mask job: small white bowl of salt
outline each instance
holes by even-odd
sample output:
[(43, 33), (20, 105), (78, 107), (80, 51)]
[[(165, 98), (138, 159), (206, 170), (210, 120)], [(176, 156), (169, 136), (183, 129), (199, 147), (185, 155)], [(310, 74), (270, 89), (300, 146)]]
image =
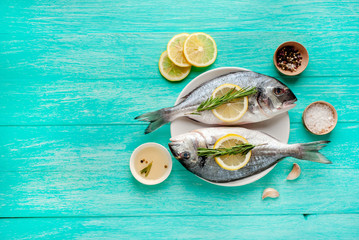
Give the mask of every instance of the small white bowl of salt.
[(316, 135), (322, 135), (327, 134), (332, 131), (335, 127), (337, 123), (338, 118), (337, 113), (334, 107), (330, 104), (324, 101), (316, 101), (307, 106), (303, 113), (302, 119), (305, 127), (310, 132)]

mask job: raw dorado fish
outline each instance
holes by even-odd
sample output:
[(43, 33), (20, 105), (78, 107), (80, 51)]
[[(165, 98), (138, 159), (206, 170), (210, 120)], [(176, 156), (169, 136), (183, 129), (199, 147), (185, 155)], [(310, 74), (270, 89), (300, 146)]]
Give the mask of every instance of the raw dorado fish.
[[(146, 134), (152, 132), (166, 123), (172, 121), (177, 118), (185, 116), (192, 119), (206, 124), (233, 125), (238, 125), (263, 121), (285, 112), (294, 107), (294, 103), (297, 99), (291, 90), (277, 79), (265, 75), (250, 71), (241, 71), (224, 75), (213, 79), (201, 85), (182, 98), (181, 102), (173, 107), (165, 108), (152, 112), (146, 113), (135, 118), (141, 121), (151, 122), (145, 131)], [(244, 116), (237, 121), (229, 123), (220, 120), (209, 110), (204, 111), (197, 115), (192, 114), (202, 102), (208, 99), (212, 94), (214, 90), (222, 84), (234, 84), (242, 88), (246, 88), (257, 87), (257, 93), (248, 97), (248, 109)]]
[[(299, 159), (322, 163), (332, 163), (318, 151), (324, 147), (330, 141), (320, 141), (308, 143), (296, 144), (285, 144), (280, 142), (266, 134), (259, 131), (236, 127), (231, 128), (227, 127), (218, 127), (216, 128), (205, 128), (192, 131), (170, 139), (169, 148), (174, 156), (186, 169), (200, 177), (209, 181), (219, 183), (224, 183), (246, 178), (259, 173), (269, 168), (280, 161), (285, 157), (290, 156)], [(246, 166), (237, 170), (233, 171), (226, 170), (220, 167), (216, 162), (213, 157), (198, 157), (197, 152), (197, 148), (207, 148), (212, 149), (216, 141), (227, 134), (236, 134), (242, 136), (251, 144), (256, 146), (252, 151), (251, 157)]]

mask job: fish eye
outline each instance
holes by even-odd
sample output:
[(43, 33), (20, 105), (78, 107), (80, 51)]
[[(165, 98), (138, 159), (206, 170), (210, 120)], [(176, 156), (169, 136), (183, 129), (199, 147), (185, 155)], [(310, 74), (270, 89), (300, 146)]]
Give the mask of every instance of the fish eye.
[(273, 91), (273, 93), (277, 96), (279, 96), (283, 94), (284, 93), (284, 89), (282, 88), (276, 87), (278, 88), (274, 88)]
[(190, 153), (188, 152), (183, 152), (181, 155), (181, 156), (184, 160), (188, 160), (190, 157)]

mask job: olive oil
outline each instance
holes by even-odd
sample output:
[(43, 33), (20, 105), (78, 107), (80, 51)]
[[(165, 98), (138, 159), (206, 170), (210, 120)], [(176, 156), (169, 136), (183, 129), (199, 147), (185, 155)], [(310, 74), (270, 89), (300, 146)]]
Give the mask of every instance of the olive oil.
[(156, 180), (162, 178), (168, 170), (169, 162), (168, 157), (166, 151), (157, 147), (149, 146), (142, 149), (136, 154), (134, 162), (135, 171), (143, 178), (151, 180)]

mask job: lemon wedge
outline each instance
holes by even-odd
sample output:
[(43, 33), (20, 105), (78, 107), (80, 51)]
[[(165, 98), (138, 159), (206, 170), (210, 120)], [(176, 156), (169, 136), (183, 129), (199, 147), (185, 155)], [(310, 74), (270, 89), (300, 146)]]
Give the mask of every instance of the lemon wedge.
[[(215, 157), (215, 160), (220, 167), (227, 170), (234, 171), (239, 169), (245, 166), (249, 161), (251, 157), (251, 151), (250, 151), (245, 155), (238, 154), (236, 155), (227, 155), (219, 156)], [(237, 145), (249, 142), (243, 137), (239, 135), (235, 134), (228, 134), (218, 139), (214, 145), (214, 149), (219, 148), (231, 148)]]
[(205, 67), (210, 65), (216, 60), (217, 52), (217, 47), (215, 42), (213, 38), (207, 34), (203, 33), (194, 33), (189, 35), (184, 43), (184, 55), (188, 62), (192, 65), (199, 67)]
[[(246, 96), (244, 97), (235, 99), (230, 102), (226, 103), (223, 104), (212, 110), (213, 113), (216, 117), (224, 122), (234, 122), (239, 120), (246, 112), (248, 108), (248, 97)], [(235, 88), (236, 90), (240, 90), (242, 89), (238, 86), (233, 84), (223, 84), (216, 88), (212, 94), (212, 98), (219, 97), (220, 97), (224, 95)]]
[(187, 67), (191, 66), (186, 59), (183, 53), (184, 47), (184, 43), (187, 38), (190, 35), (186, 33), (182, 33), (182, 34), (175, 35), (168, 43), (167, 47), (167, 51), (169, 59), (176, 65), (180, 67)]
[(175, 65), (168, 57), (167, 51), (165, 51), (161, 54), (159, 62), (159, 70), (162, 76), (168, 80), (171, 81), (179, 81), (184, 79), (190, 73), (191, 67), (180, 67)]

